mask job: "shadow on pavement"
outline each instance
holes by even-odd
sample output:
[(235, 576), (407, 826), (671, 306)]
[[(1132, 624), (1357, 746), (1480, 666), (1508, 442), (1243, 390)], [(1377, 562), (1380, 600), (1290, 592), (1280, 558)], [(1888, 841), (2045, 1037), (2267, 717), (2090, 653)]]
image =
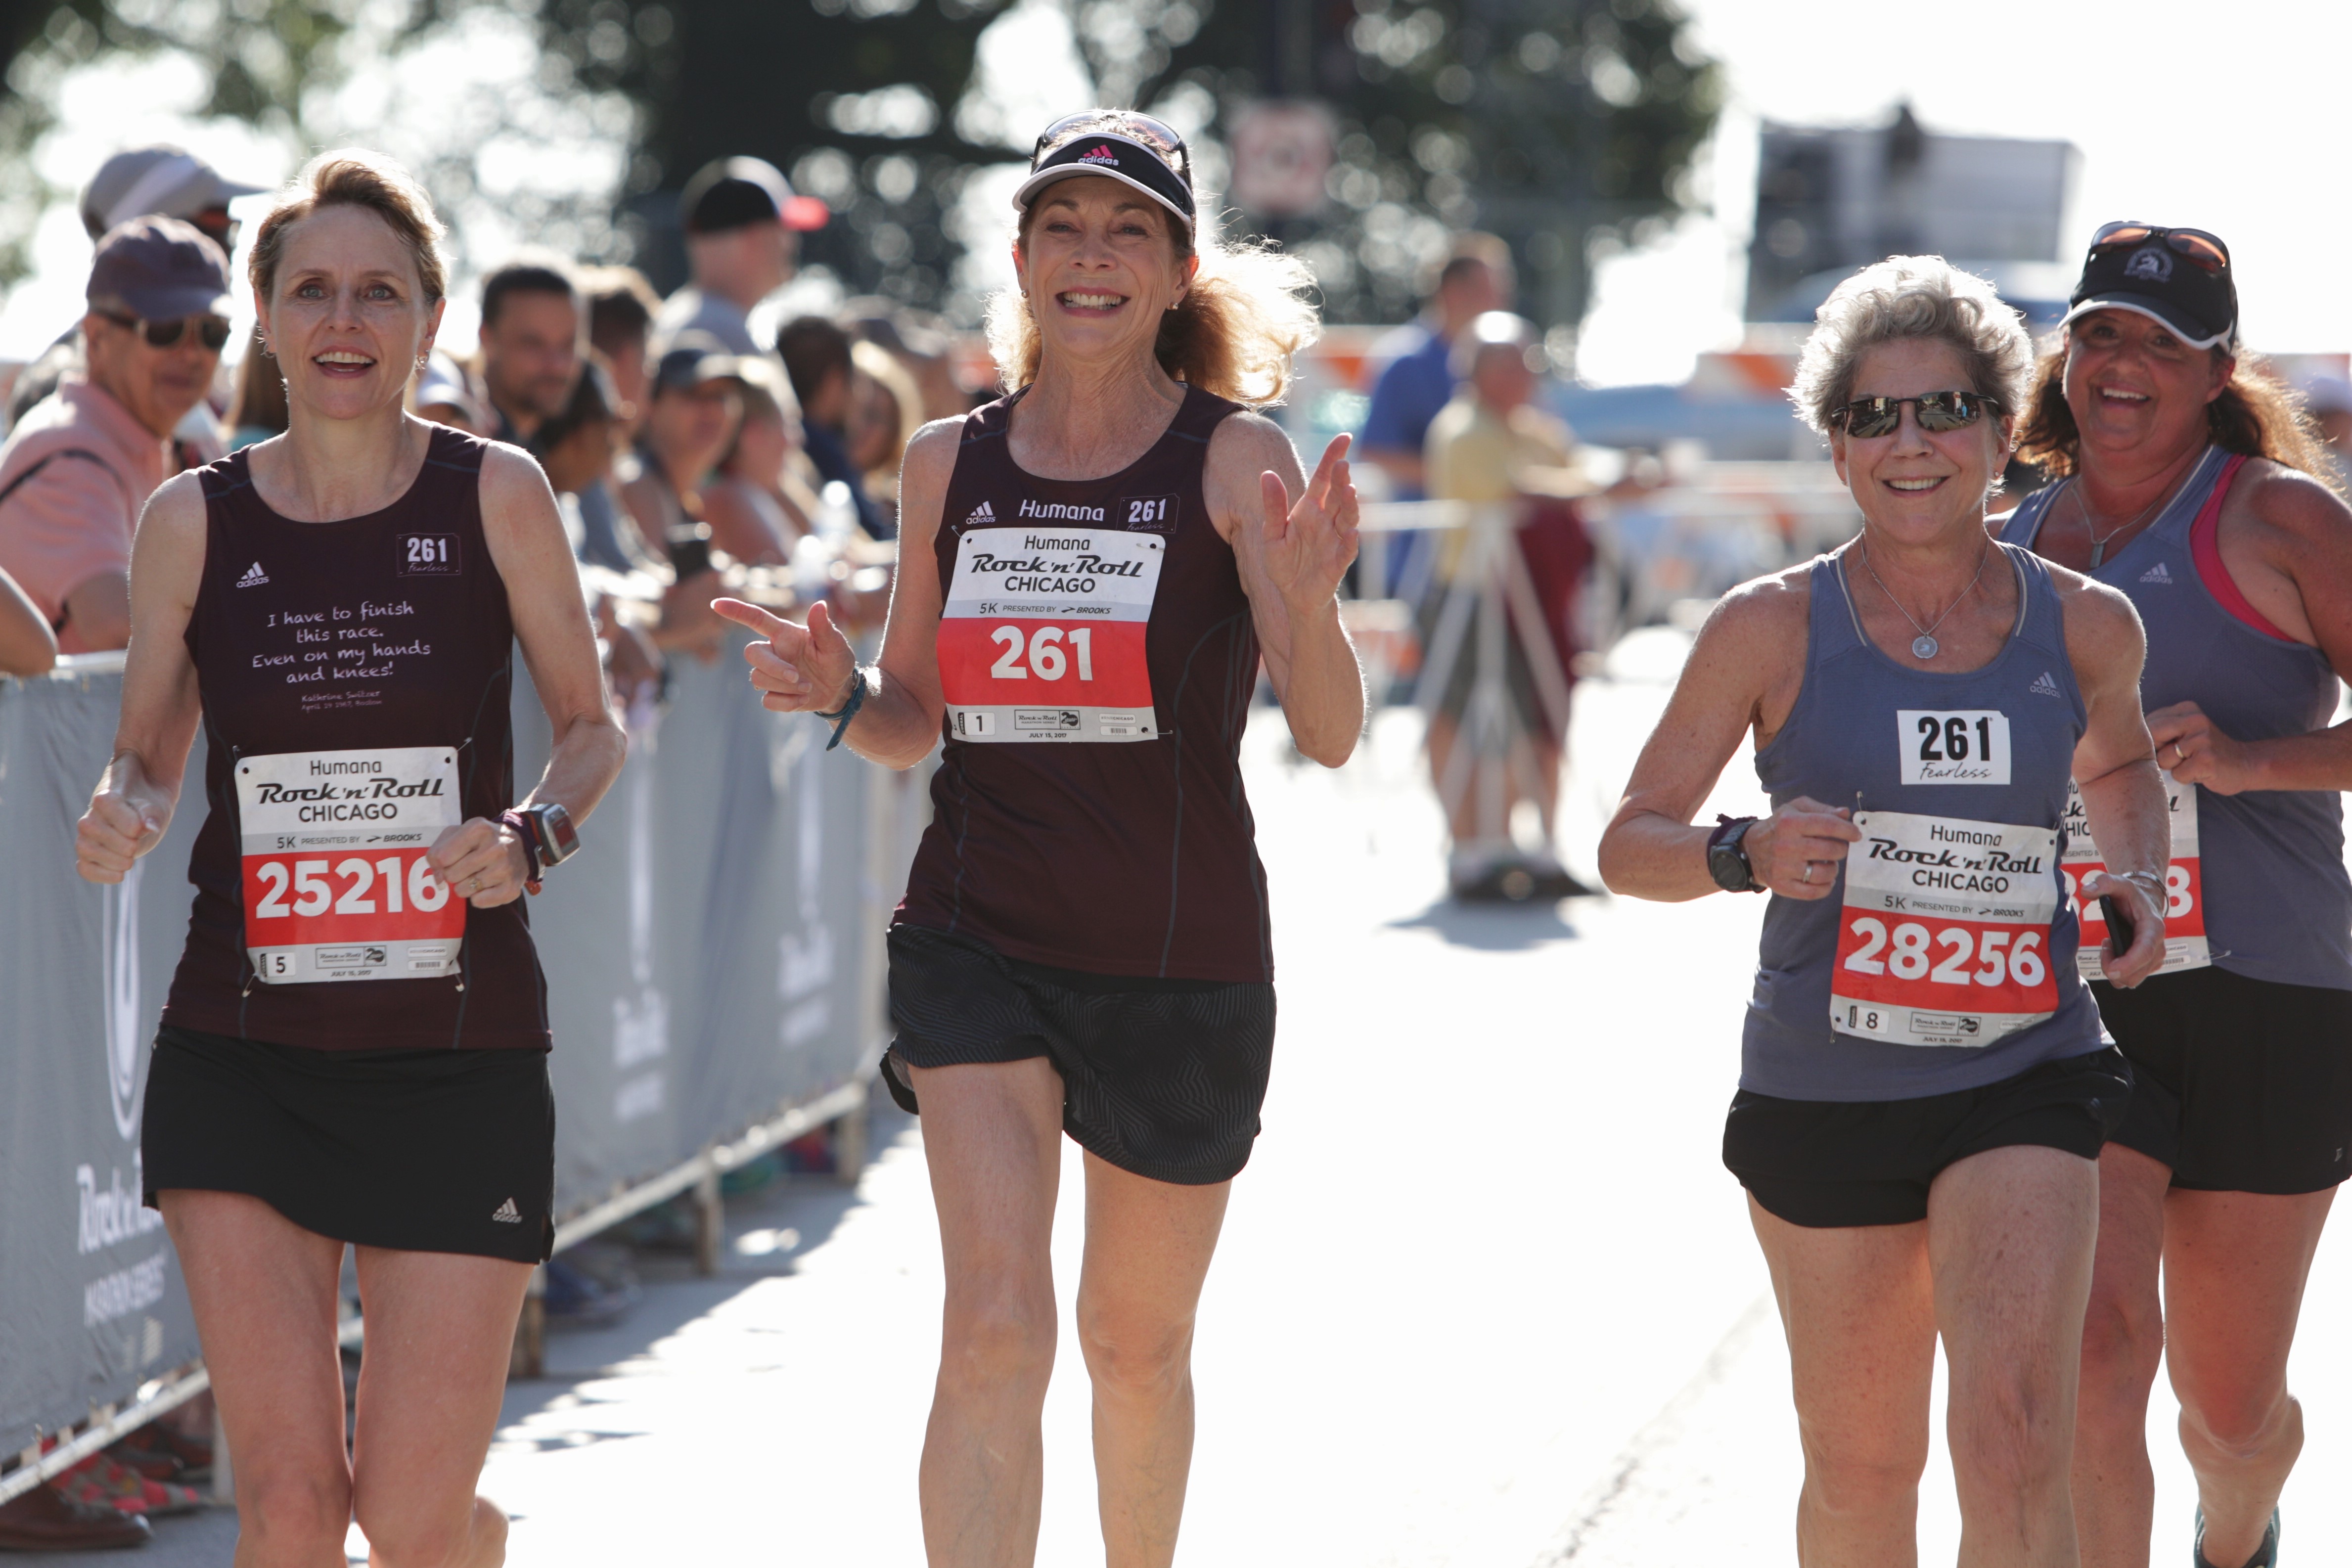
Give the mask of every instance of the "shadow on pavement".
[(1565, 903), (1531, 903), (1524, 904), (1467, 904), (1446, 897), (1416, 915), (1390, 923), (1391, 929), (1426, 929), (1455, 946), (1496, 952), (1515, 952), (1580, 937), (1577, 929), (1561, 916)]

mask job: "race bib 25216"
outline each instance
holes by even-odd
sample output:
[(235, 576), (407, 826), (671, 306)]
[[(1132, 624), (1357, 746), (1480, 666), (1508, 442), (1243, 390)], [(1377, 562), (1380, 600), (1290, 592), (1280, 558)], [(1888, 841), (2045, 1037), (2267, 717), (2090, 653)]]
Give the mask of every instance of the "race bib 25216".
[(1853, 818), (1863, 837), (1849, 849), (1831, 996), (1832, 1024), (1840, 1032), (1912, 1046), (1982, 1047), (2054, 1014), (2057, 982), (2050, 968), (2051, 925), (2058, 907), (2057, 830), (1885, 811), (1862, 811)]
[(1112, 528), (976, 528), (961, 536), (939, 631), (938, 654), (950, 733), (956, 739), (981, 743), (1135, 742), (1159, 737), (1145, 642), (1168, 540), (1156, 533)]
[(446, 747), (422, 747), (243, 757), (234, 769), (240, 817), (244, 920), (247, 953), (259, 979), (271, 984), (436, 977), (458, 969), (467, 906), (427, 864), (426, 852), (444, 831), (461, 822), (456, 754)]

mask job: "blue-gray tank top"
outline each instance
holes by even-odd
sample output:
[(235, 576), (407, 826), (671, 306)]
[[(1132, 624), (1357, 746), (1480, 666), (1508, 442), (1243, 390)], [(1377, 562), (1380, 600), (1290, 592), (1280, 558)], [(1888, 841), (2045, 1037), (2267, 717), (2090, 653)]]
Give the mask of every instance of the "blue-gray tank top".
[[(2197, 560), (2196, 534), (2214, 528), (2235, 468), (2223, 450), (2210, 446), (2188, 481), (2154, 523), (2089, 575), (2130, 597), (2145, 626), (2147, 647), (2141, 690), (2146, 711), (2193, 700), (2222, 732), (2242, 742), (2305, 734), (2329, 725), (2337, 705), (2338, 678), (2319, 649), (2269, 634), (2242, 620), (2217, 599)], [(2196, 788), (2206, 934), (2213, 965), (2254, 980), (2352, 990), (2352, 883), (2344, 862), (2342, 796), (2335, 791), (2251, 791), (2229, 797)], [(2056, 497), (2068, 487), (2063, 481), (2026, 497), (2000, 531), (2005, 541), (2031, 549)]]
[[(2046, 858), (1992, 862), (2021, 897), (2050, 905), (2046, 939), (2017, 970), (2046, 1001), (2048, 1016), (2003, 1031), (1969, 1009), (1969, 979), (1997, 988), (2006, 959), (1977, 952), (1970, 926), (1925, 912), (1913, 918), (1847, 907), (1849, 873), (1885, 878), (1892, 843), (1876, 831), (1852, 847), (1828, 898), (1808, 902), (1769, 895), (1743, 1041), (1742, 1089), (1780, 1098), (1845, 1103), (1910, 1099), (1977, 1088), (2100, 1047), (2097, 1011), (2075, 973), (2077, 930), (2058, 867), (2073, 753), (2086, 719), (2066, 649), (2060, 602), (2045, 566), (2025, 549), (2003, 549), (2020, 587), (2020, 614), (2000, 653), (1983, 667), (1964, 673), (1923, 672), (1896, 663), (1867, 641), (1835, 554), (1812, 562), (1806, 674), (1787, 723), (1755, 758), (1758, 776), (1776, 808), (1799, 795), (1873, 814), (1937, 820), (1917, 840), (1944, 846), (1892, 854), (1922, 886), (1980, 882), (1986, 856), (1969, 848), (1995, 836), (1964, 824), (2007, 825), (2013, 839), (2054, 834)], [(1915, 964), (1914, 980), (1933, 975), (1952, 1008), (1901, 1009), (1927, 1036), (1971, 1043), (1902, 1043), (1846, 1029), (1846, 1003), (1832, 1020), (1833, 968), (1856, 969), (1836, 989), (1886, 983), (1890, 959)]]

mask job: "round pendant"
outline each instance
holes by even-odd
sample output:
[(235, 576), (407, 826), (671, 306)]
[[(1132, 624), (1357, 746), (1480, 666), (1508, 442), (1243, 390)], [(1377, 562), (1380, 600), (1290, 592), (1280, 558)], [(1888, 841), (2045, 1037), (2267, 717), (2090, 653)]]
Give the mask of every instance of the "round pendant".
[(1934, 659), (1939, 650), (1939, 644), (1933, 637), (1923, 633), (1916, 639), (1912, 645), (1912, 651), (1916, 658), (1923, 660)]

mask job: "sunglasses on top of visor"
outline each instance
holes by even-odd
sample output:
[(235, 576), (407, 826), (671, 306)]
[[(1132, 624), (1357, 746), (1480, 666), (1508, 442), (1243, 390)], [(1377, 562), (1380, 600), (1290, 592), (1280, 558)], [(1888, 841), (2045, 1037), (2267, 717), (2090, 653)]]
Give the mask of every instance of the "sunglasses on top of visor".
[(1902, 408), (1906, 403), (1914, 406), (1920, 429), (1932, 434), (1947, 433), (1974, 424), (1986, 410), (2000, 411), (2000, 401), (1971, 392), (1949, 390), (1906, 398), (1875, 397), (1857, 399), (1831, 412), (1830, 423), (1850, 436), (1865, 439), (1882, 437), (1895, 433), (1900, 425)]
[(2090, 246), (2092, 254), (2135, 248), (2159, 238), (2168, 248), (2208, 274), (2220, 275), (2230, 269), (2230, 257), (2226, 246), (2219, 237), (2204, 231), (2187, 228), (2170, 228), (2129, 221), (2105, 224), (2097, 231)]
[(1030, 167), (1033, 173), (1054, 145), (1073, 130), (1090, 129), (1116, 134), (1137, 130), (1160, 143), (1185, 178), (1190, 179), (1189, 149), (1182, 136), (1161, 120), (1132, 110), (1107, 111), (1111, 123), (1106, 123), (1106, 111), (1091, 110), (1057, 119), (1041, 132), (1034, 145)]

